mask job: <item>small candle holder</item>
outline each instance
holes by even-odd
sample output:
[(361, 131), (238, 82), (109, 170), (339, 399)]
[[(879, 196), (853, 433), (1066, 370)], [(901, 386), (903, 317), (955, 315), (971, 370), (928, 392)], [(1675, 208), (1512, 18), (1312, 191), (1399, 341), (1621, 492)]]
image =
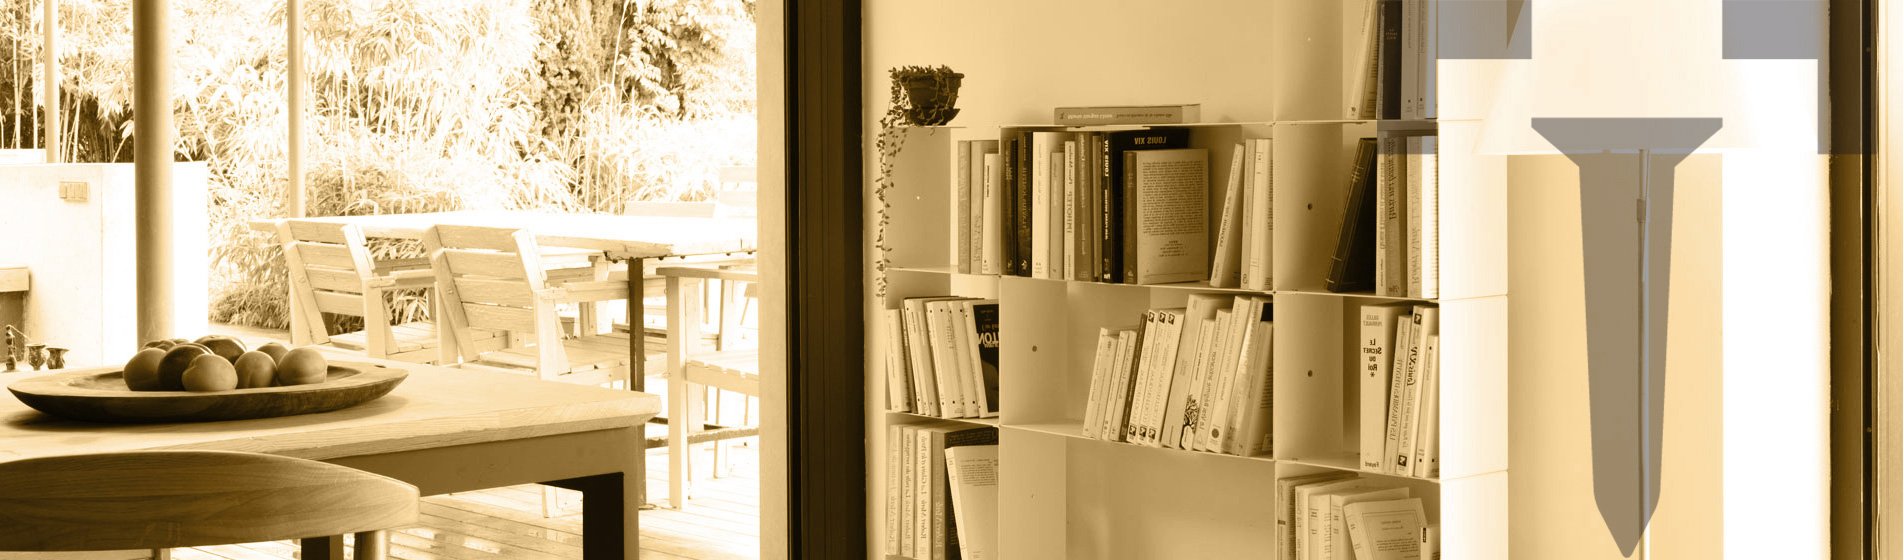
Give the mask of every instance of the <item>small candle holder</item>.
[(39, 371), (45, 363), (46, 357), (45, 352), (46, 344), (42, 343), (32, 343), (27, 345), (27, 361), (35, 371)]
[(15, 328), (11, 325), (6, 325), (4, 329), (4, 337), (6, 353), (5, 360), (6, 367), (5, 372), (11, 372), (18, 371), (17, 362), (16, 346), (14, 340), (14, 336)]
[(48, 347), (46, 350), (48, 354), (48, 370), (55, 370), (63, 369), (66, 365), (65, 360), (65, 355), (70, 349), (55, 347)]

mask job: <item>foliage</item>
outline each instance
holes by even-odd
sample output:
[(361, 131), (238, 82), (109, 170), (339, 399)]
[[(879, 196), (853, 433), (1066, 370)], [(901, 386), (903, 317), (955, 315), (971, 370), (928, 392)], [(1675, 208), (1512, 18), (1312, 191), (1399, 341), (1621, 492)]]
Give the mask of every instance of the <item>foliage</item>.
[(905, 127), (913, 124), (912, 105), (904, 87), (906, 80), (929, 76), (938, 84), (941, 77), (956, 74), (950, 68), (943, 66), (932, 68), (904, 66), (888, 70), (890, 81), (890, 96), (888, 108), (879, 121), (879, 131), (875, 144), (878, 154), (878, 166), (874, 192), (877, 216), (874, 228), (875, 278), (874, 297), (884, 297), (888, 282), (886, 274), (890, 267), (889, 248), (886, 243), (886, 234), (889, 222), (887, 193), (894, 187), (893, 168), (905, 141)]
[[(307, 215), (379, 214), (465, 209), (526, 209), (614, 212), (627, 200), (703, 198), (715, 166), (754, 162), (752, 1), (741, 0), (306, 0), (306, 25), (312, 104), (307, 123)], [(194, 0), (173, 3), (174, 88), (180, 157), (209, 161), (214, 319), (281, 328), (285, 323), (286, 272), (273, 236), (248, 231), (246, 221), (281, 216), (286, 184), (286, 69), (282, 1)], [(75, 161), (129, 161), (137, 131), (131, 110), (131, 0), (61, 0), (64, 136)], [(38, 2), (24, 0), (0, 9), (0, 118), (0, 147), (34, 145), (32, 110), (39, 47)], [(419, 316), (426, 309), (411, 293), (392, 302), (399, 316)], [(376, 244), (372, 250), (384, 256), (418, 255), (415, 245)]]
[(889, 70), (892, 87), (892, 105), (902, 109), (902, 117), (906, 124), (918, 126), (937, 126), (946, 124), (959, 112), (955, 106), (958, 92), (963, 76), (946, 66), (925, 67), (907, 65)]

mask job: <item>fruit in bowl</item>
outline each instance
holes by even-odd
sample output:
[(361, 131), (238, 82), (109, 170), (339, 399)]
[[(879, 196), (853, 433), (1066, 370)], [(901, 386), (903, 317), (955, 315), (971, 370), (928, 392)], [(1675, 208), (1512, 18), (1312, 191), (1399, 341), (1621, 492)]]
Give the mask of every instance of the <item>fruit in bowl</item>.
[(150, 341), (124, 365), (122, 374), (129, 389), (135, 391), (183, 391), (208, 392), (323, 383), (328, 380), (329, 368), (326, 358), (314, 348), (306, 347), (292, 349), (276, 342), (267, 343), (254, 350), (247, 351), (244, 344), (236, 338), (222, 335), (209, 335), (193, 341), (166, 339)]

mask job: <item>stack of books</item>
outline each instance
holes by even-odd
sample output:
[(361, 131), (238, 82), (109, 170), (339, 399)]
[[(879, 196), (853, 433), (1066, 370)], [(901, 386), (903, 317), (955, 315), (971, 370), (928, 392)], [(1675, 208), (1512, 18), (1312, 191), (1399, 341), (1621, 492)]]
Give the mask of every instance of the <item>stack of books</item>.
[(998, 428), (945, 421), (932, 421), (918, 424), (895, 424), (887, 426), (885, 552), (888, 558), (919, 560), (954, 560), (962, 558), (997, 558), (997, 507)]
[(1130, 328), (1100, 328), (1082, 433), (1085, 437), (1151, 446), (1249, 456), (1268, 454), (1271, 450), (1272, 352), (1272, 305), (1267, 297), (1195, 294), (1184, 308), (1154, 309), (1144, 313), (1143, 322)]
[(1420, 498), (1410, 496), (1411, 490), (1392, 481), (1358, 476), (1348, 473), (1324, 473), (1304, 476), (1281, 478), (1276, 481), (1276, 538), (1281, 557), (1296, 560), (1427, 560), (1438, 556), (1437, 529), (1428, 524)]
[(1360, 462), (1362, 470), (1387, 474), (1425, 478), (1438, 477), (1439, 443), (1439, 308), (1415, 304), (1363, 305), (1360, 311), (1360, 348), (1358, 353)]
[(1345, 189), (1346, 199), (1333, 262), (1324, 286), (1334, 292), (1370, 292), (1384, 296), (1428, 299), (1439, 298), (1439, 220), (1438, 137), (1431, 131), (1398, 131), (1381, 132), (1376, 138), (1361, 138)]
[(883, 321), (887, 343), (885, 359), (888, 393), (887, 410), (947, 418), (981, 418), (998, 416), (999, 407), (998, 339), (999, 311), (996, 300), (942, 296), (904, 299), (900, 308), (884, 310)]
[(1346, 118), (1350, 120), (1385, 119), (1437, 119), (1437, 67), (1438, 53), (1436, 36), (1439, 0), (1360, 0), (1363, 5), (1362, 33), (1356, 60), (1359, 64), (1353, 83), (1346, 91)]

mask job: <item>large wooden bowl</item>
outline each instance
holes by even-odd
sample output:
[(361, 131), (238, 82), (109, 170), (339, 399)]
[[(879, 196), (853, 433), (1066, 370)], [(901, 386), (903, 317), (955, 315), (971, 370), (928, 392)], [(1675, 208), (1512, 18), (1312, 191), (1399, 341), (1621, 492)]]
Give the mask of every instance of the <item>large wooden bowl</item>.
[(162, 423), (254, 419), (332, 411), (367, 402), (387, 394), (408, 375), (406, 371), (367, 363), (331, 362), (326, 382), (306, 385), (246, 389), (212, 392), (160, 391), (132, 391), (125, 385), (121, 367), (93, 368), (28, 379), (7, 386), (20, 401), (44, 413), (75, 420), (129, 423)]

